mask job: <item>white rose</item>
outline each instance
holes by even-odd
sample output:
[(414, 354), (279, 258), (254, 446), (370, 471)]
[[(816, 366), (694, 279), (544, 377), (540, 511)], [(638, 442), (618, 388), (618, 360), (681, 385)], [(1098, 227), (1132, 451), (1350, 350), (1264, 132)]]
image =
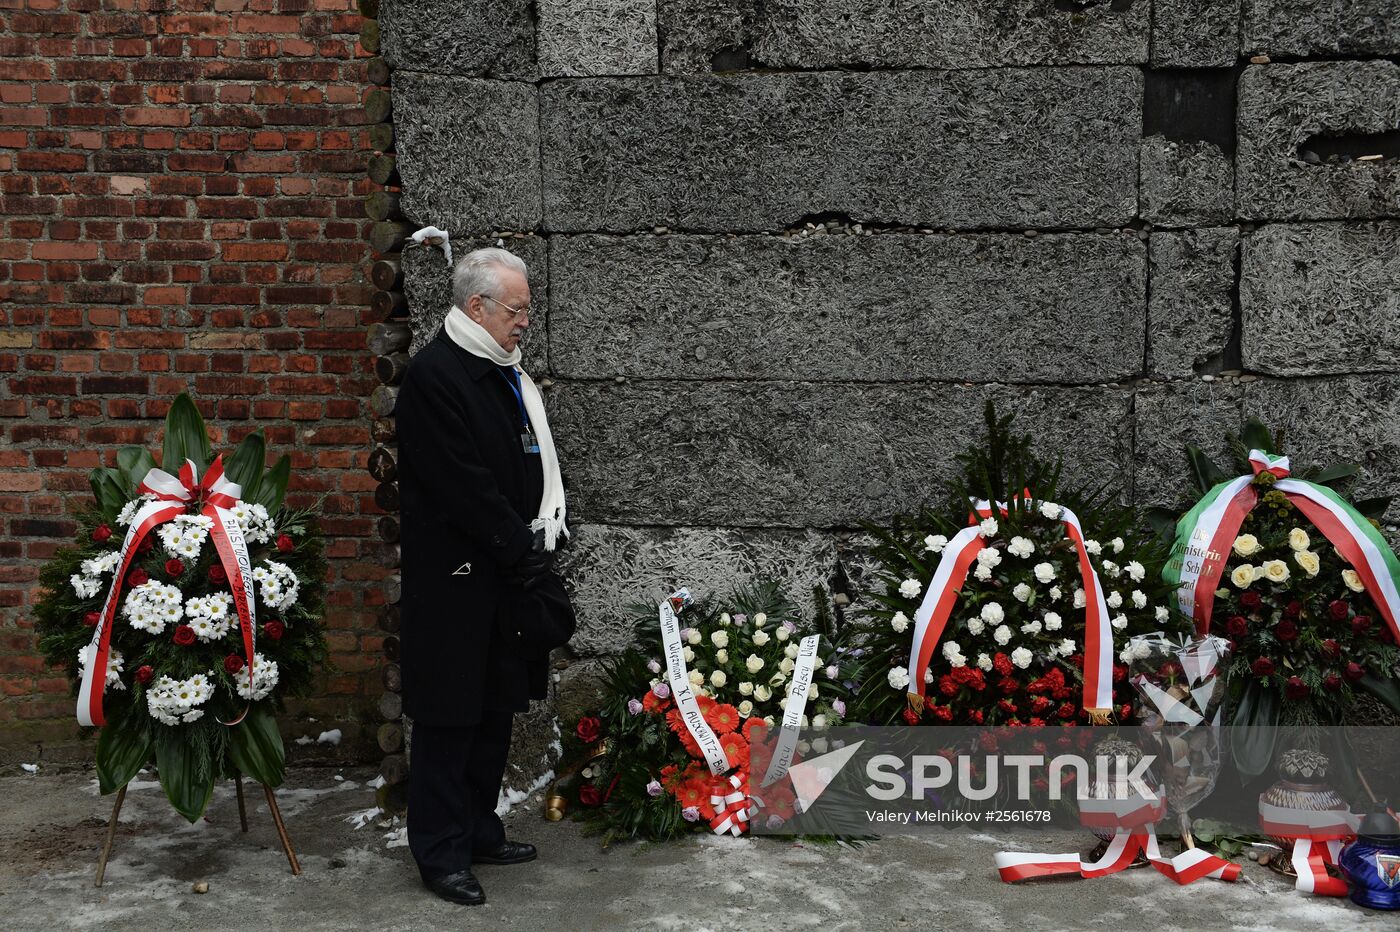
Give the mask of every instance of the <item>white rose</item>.
[(1131, 594), (1131, 600), (1134, 607), (1138, 609), (1145, 608), (1147, 603), (1147, 597), (1141, 590), (1134, 590)]
[(907, 629), (909, 622), (908, 617), (902, 612), (896, 612), (891, 621), (891, 627), (897, 633), (902, 633)]
[(721, 614), (719, 622), (722, 626), (729, 626), (732, 622), (731, 616), (726, 612)]
[(744, 681), (739, 684), (738, 689), (740, 694), (746, 696), (751, 696), (754, 692), (754, 685), (752, 682)]
[(775, 635), (778, 642), (786, 642), (790, 637), (791, 633), (785, 626), (781, 626), (776, 629)]
[(1033, 571), (1036, 579), (1043, 584), (1049, 584), (1055, 577), (1055, 568), (1051, 563), (1043, 562), (1036, 565)]
[(993, 633), (993, 637), (997, 644), (1004, 646), (1010, 641), (1012, 635), (1009, 627), (1003, 624), (997, 627)]
[(767, 618), (766, 613), (760, 612), (752, 618), (754, 625), (761, 627), (766, 624)]
[(746, 659), (745, 663), (747, 671), (751, 674), (757, 674), (763, 668), (764, 664), (763, 658), (759, 657), (755, 654), (750, 654)]
[(689, 682), (695, 686), (699, 686), (703, 684), (704, 678), (700, 672), (696, 670), (690, 670), (688, 676)]
[(1012, 595), (1021, 602), (1026, 602), (1029, 598), (1032, 592), (1031, 588), (1026, 583), (1019, 583), (1014, 587)]
[(1257, 553), (1263, 549), (1256, 537), (1251, 534), (1246, 534), (1238, 536), (1233, 544), (1233, 549), (1235, 553), (1242, 557), (1250, 557)]
[(806, 694), (809, 699), (816, 699), (819, 695), (819, 685), (815, 680), (809, 683)]
[(1039, 634), (1041, 630), (1041, 622), (1034, 619), (1021, 626), (1021, 630), (1023, 634), (1034, 635)]
[(737, 708), (741, 716), (741, 717), (748, 718), (751, 714), (754, 707), (753, 702), (746, 699), (740, 702)]
[(998, 528), (998, 523), (994, 517), (989, 517), (982, 520), (979, 524), (979, 535), (983, 538), (992, 538), (997, 534)]
[(769, 685), (774, 687), (783, 685), (786, 679), (786, 677), (781, 673), (776, 673), (771, 676), (768, 682)]
[(689, 647), (684, 647), (682, 653), (683, 659), (688, 663), (693, 662), (695, 658), (694, 651)]
[(948, 540), (945, 535), (929, 535), (924, 540), (925, 549), (929, 552), (936, 553), (940, 553), (946, 547)]
[(769, 687), (765, 685), (757, 685), (754, 689), (754, 699), (760, 702), (767, 702), (771, 697), (771, 691)]
[(798, 645), (790, 642), (784, 649), (784, 656), (790, 659), (795, 659), (799, 651)]
[(1316, 554), (1308, 550), (1299, 550), (1294, 553), (1295, 562), (1304, 570), (1309, 577), (1314, 577), (1320, 572), (1320, 559)]
[(900, 585), (899, 590), (900, 595), (906, 598), (912, 599), (918, 596), (922, 590), (922, 584), (918, 579), (905, 579)]
[(1295, 527), (1289, 532), (1289, 544), (1291, 549), (1298, 552), (1307, 551), (1310, 546), (1310, 540), (1309, 536), (1303, 529)]
[(1234, 569), (1231, 574), (1231, 581), (1237, 588), (1244, 589), (1248, 587), (1255, 579), (1254, 568), (1251, 564), (1241, 564)]
[(966, 630), (973, 636), (979, 636), (985, 629), (985, 624), (978, 618), (970, 618), (965, 623)]
[(725, 648), (728, 644), (729, 639), (727, 631), (716, 631), (711, 634), (711, 641), (715, 648)]
[(1348, 568), (1342, 570), (1341, 574), (1344, 582), (1348, 589), (1359, 593), (1364, 591), (1365, 587), (1363, 582), (1359, 576), (1354, 570)]
[(692, 645), (699, 645), (703, 639), (701, 634), (698, 629), (693, 628), (688, 630), (687, 639), (688, 643)]
[(1014, 556), (1023, 559), (1030, 556), (1034, 551), (1034, 545), (1032, 541), (1026, 538), (1019, 536), (1013, 537), (1008, 546), (1008, 552)]
[(770, 635), (765, 631), (761, 630), (754, 632), (752, 639), (754, 646), (762, 647), (770, 641)]
[(977, 667), (984, 671), (990, 671), (993, 667), (993, 662), (989, 655), (984, 652), (979, 654), (976, 663)]
[(1044, 516), (1053, 520), (1060, 519), (1062, 510), (1057, 504), (1046, 502), (1040, 505), (1040, 513)]
[(1052, 631), (1059, 630), (1062, 624), (1062, 618), (1058, 613), (1052, 612), (1048, 612), (1044, 617), (1044, 626), (1047, 631)]
[(1010, 655), (1013, 664), (1017, 667), (1023, 669), (1029, 666), (1033, 656), (1029, 650), (1023, 647), (1017, 647)]
[(1106, 599), (1107, 606), (1111, 608), (1117, 608), (1121, 606), (1123, 600), (1121, 594), (1116, 591), (1112, 591)]
[(1131, 561), (1126, 565), (1126, 570), (1130, 578), (1135, 582), (1140, 582), (1145, 578), (1146, 572), (1145, 567), (1137, 561)]
[(812, 728), (818, 730), (824, 730), (828, 725), (828, 721), (824, 715), (818, 714), (812, 718), (811, 723)]
[(887, 677), (890, 686), (895, 689), (904, 689), (908, 686), (910, 681), (907, 668), (901, 667), (895, 667), (888, 672)]
[(993, 601), (985, 604), (980, 611), (980, 616), (982, 620), (989, 624), (999, 624), (1004, 620), (1005, 616), (1004, 612), (999, 603)]
[(1261, 566), (1264, 572), (1264, 576), (1270, 581), (1274, 583), (1279, 584), (1286, 582), (1289, 577), (1289, 570), (1287, 564), (1281, 560), (1271, 560), (1266, 562)]
[(779, 665), (779, 670), (784, 674), (790, 674), (796, 665), (793, 660), (789, 658), (784, 658)]
[(710, 682), (713, 687), (720, 688), (726, 685), (727, 681), (727, 677), (723, 670), (716, 670), (710, 674)]
[(727, 664), (729, 659), (728, 654), (726, 649), (721, 649), (716, 652), (715, 659), (715, 663), (722, 665)]

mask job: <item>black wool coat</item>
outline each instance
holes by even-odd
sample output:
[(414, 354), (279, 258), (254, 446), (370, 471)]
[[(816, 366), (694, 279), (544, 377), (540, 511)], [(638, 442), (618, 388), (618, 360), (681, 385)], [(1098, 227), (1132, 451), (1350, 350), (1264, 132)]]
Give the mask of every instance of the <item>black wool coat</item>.
[(484, 709), (524, 711), (530, 699), (546, 696), (549, 649), (559, 644), (531, 643), (542, 598), (566, 612), (569, 632), (574, 622), (562, 584), (552, 573), (530, 596), (501, 578), (532, 546), (529, 522), (537, 515), (544, 481), (539, 456), (522, 451), (519, 403), (496, 364), (466, 352), (441, 329), (434, 340), (416, 354), (406, 370), (395, 407), (401, 513), (401, 659), (405, 713), (417, 721), (440, 726), (475, 725)]

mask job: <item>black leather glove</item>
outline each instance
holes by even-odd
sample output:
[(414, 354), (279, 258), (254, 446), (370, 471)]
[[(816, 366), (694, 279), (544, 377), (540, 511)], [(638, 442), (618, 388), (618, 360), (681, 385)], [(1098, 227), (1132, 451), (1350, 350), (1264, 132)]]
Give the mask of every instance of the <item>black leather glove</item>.
[(526, 591), (533, 589), (552, 568), (555, 553), (545, 550), (543, 529), (534, 532), (532, 548), (512, 567), (506, 572), (504, 579), (508, 584), (519, 585)]

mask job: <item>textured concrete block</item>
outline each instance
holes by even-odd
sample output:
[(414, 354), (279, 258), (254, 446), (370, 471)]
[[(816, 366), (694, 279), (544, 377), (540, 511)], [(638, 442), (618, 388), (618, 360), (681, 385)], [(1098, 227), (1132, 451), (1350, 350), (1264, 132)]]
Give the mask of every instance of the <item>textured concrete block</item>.
[(1151, 274), (1149, 313), (1149, 341), (1152, 373), (1175, 378), (1193, 376), (1203, 364), (1224, 352), (1232, 330), (1236, 248), (1239, 236), (1237, 228), (1208, 228), (1179, 232), (1154, 232), (1150, 238)]
[(1245, 239), (1240, 293), (1243, 357), (1246, 368), (1276, 375), (1307, 375), (1327, 373), (1396, 372), (1400, 364), (1400, 223), (1268, 225)]
[[(1295, 468), (1349, 462), (1360, 463), (1364, 472), (1355, 497), (1400, 493), (1400, 383), (1400, 375), (1372, 375), (1303, 380), (1260, 380), (1246, 386), (1245, 412), (1264, 420), (1272, 429), (1285, 428), (1285, 447)], [(1386, 516), (1391, 522), (1400, 516), (1400, 509), (1393, 505)]]
[(1047, 455), (1063, 454), (1068, 475), (1083, 483), (1129, 480), (1130, 396), (1123, 390), (910, 384), (876, 385), (782, 382), (645, 382), (622, 384), (571, 381), (556, 383), (549, 414), (570, 488), (570, 513), (583, 522), (719, 526), (850, 527), (943, 498), (945, 481), (956, 472), (955, 456), (980, 432), (984, 399), (994, 397), (1003, 413), (1017, 412), (1019, 427), (1040, 440)]
[(532, 77), (536, 76), (534, 24), (529, 0), (380, 0), (381, 53), (393, 69), (461, 76)]
[(777, 230), (818, 212), (840, 212), (862, 221), (974, 227), (1093, 226), (1124, 223), (1136, 210), (1137, 151), (1141, 128), (1142, 75), (1134, 68), (1100, 68), (846, 74), (767, 74), (731, 79), (640, 78), (551, 82), (541, 92), (547, 226), (554, 231), (623, 232), (663, 225), (694, 231)]
[(657, 34), (655, 0), (538, 0), (539, 22), (537, 36), (540, 72), (545, 77), (654, 74), (657, 70)]
[(1241, 0), (1152, 0), (1151, 63), (1154, 67), (1217, 67), (1234, 65), (1239, 55), (1239, 21)]
[(1200, 495), (1191, 475), (1185, 450), (1188, 444), (1201, 448), (1222, 468), (1229, 468), (1228, 433), (1238, 434), (1243, 422), (1241, 411), (1243, 390), (1240, 385), (1218, 381), (1209, 382), (1195, 380), (1143, 387), (1136, 393), (1134, 409), (1134, 500), (1141, 507), (1153, 506), (1176, 507), (1192, 503)]
[(1217, 146), (1206, 142), (1178, 142), (1155, 135), (1142, 139), (1140, 154), (1140, 201), (1142, 218), (1157, 225), (1185, 226), (1228, 222), (1234, 216), (1234, 167), (1232, 159)]
[(1140, 372), (1145, 330), (1145, 248), (1135, 236), (1090, 234), (1041, 236), (981, 235), (831, 235), (803, 238), (755, 236), (562, 236), (551, 239), (551, 360), (560, 377), (652, 377), (661, 359), (670, 378), (770, 378), (820, 381), (915, 380), (1098, 383), (1132, 376)]
[(394, 76), (393, 95), (398, 168), (403, 181), (402, 211), (419, 225), (435, 225), (455, 235), (487, 232), (497, 229), (532, 231), (540, 222), (540, 182), (537, 90), (527, 83), (442, 77), (398, 71)]
[(724, 594), (736, 587), (767, 578), (779, 582), (804, 619), (815, 617), (814, 586), (826, 587), (844, 537), (812, 531), (686, 527), (626, 527), (585, 524), (574, 528), (575, 537), (565, 552), (564, 570), (580, 625), (569, 647), (581, 657), (619, 652), (631, 642), (635, 605), (654, 605), (678, 587), (687, 585), (696, 596)]
[[(452, 305), (451, 270), (441, 249), (414, 246), (403, 252), (404, 287), (409, 303), (412, 328), (411, 353), (415, 353), (436, 336), (443, 319)], [(524, 260), (529, 270), (532, 312), (530, 325), (522, 345), (522, 366), (537, 379), (548, 372), (548, 341), (546, 332), (548, 311), (548, 273), (547, 248), (543, 238), (532, 237), (501, 239), (482, 238), (453, 240), (453, 256), (456, 261), (473, 249), (499, 245)]]
[(1053, 3), (1048, 0), (1005, 0), (991, 5), (954, 0), (922, 0), (916, 3), (893, 3), (888, 0), (766, 0), (761, 4), (740, 0), (659, 0), (663, 70), (669, 73), (705, 73), (749, 67), (780, 68), (828, 68), (846, 66), (975, 68), (1011, 65), (1108, 64), (1145, 62), (1148, 48), (1148, 3)]
[(1316, 135), (1393, 133), (1400, 124), (1400, 65), (1385, 61), (1250, 66), (1240, 78), (1237, 159), (1237, 210), (1246, 219), (1327, 219), (1400, 217), (1400, 160), (1360, 161), (1349, 159), (1310, 164), (1299, 150)]
[(1315, 0), (1244, 0), (1242, 48), (1245, 54), (1265, 53), (1273, 55), (1310, 56), (1333, 55), (1393, 55), (1400, 52), (1400, 13), (1393, 0), (1342, 0), (1338, 2), (1319, 2)]

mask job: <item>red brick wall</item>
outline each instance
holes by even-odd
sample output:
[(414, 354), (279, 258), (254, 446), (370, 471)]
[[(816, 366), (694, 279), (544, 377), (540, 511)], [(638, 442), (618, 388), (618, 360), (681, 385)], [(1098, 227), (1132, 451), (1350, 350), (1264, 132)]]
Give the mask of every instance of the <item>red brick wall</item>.
[(66, 680), (43, 667), (36, 653), (28, 607), (35, 599), (39, 565), (75, 530), (69, 514), (91, 499), (85, 474), (126, 443), (157, 447), (169, 398), (188, 390), (225, 443), (261, 426), (275, 455), (291, 452), (295, 469), (292, 499), (303, 503), (324, 493), (331, 562), (329, 636), (337, 671), (300, 713), (318, 721), (290, 723), (294, 735), (341, 726), (352, 749), (362, 711), (378, 692), (377, 579), (364, 398), (375, 383), (366, 349), (365, 134), (361, 104), (365, 87), (354, 0), (0, 0), (0, 358), (0, 758), (63, 758), (80, 754)]

